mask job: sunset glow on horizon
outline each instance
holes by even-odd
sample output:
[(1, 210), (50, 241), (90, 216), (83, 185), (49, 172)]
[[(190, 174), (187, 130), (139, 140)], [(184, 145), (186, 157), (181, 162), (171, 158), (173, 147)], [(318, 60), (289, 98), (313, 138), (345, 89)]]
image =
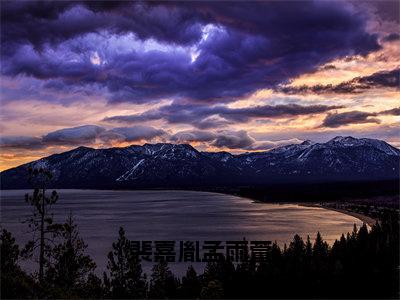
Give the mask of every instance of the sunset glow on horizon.
[(324, 142), (338, 135), (381, 139), (400, 148), (400, 92), (399, 88), (400, 62), (399, 1), (374, 2), (338, 1), (229, 3), (223, 2), (192, 2), (190, 6), (183, 3), (163, 2), (61, 2), (3, 2), (1, 9), (1, 81), (0, 170), (11, 168), (36, 159), (82, 146), (102, 148), (161, 142), (188, 143), (200, 150), (233, 152), (264, 151), (286, 144), (299, 143), (305, 140)]

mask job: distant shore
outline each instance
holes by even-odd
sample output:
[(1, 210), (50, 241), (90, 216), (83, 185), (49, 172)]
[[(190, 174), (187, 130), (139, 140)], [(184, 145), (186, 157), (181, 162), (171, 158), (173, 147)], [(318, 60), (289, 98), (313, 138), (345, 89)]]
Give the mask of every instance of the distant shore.
[(335, 208), (327, 206), (325, 206), (315, 203), (299, 203), (300, 206), (309, 207), (317, 207), (321, 208), (338, 212), (352, 216), (360, 220), (364, 223), (365, 223), (371, 227), (376, 224), (377, 220), (369, 216), (364, 215), (359, 213), (350, 211), (343, 209)]

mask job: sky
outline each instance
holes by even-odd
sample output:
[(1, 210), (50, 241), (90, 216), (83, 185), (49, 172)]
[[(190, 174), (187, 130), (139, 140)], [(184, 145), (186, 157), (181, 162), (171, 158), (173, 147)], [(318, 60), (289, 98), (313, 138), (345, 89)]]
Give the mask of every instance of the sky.
[(157, 142), (188, 143), (200, 150), (233, 152), (264, 151), (283, 145), (306, 141), (325, 142), (338, 135), (382, 139), (396, 147), (400, 147), (399, 117), (400, 113), (399, 88), (400, 52), (399, 1), (352, 1), (164, 2), (128, 2), (64, 1), (48, 2), (24, 1), (1, 2), (0, 153), (0, 171), (46, 156), (82, 146), (105, 148)]

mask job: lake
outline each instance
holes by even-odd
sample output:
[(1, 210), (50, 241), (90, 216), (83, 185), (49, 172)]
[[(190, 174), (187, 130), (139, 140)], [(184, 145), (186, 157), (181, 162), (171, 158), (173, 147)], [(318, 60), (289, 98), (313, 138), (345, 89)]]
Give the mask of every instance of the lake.
[[(97, 272), (101, 273), (106, 267), (106, 256), (113, 242), (117, 239), (119, 226), (123, 226), (129, 239), (135, 240), (171, 240), (178, 241), (233, 240), (241, 241), (244, 237), (249, 241), (264, 240), (276, 241), (281, 245), (291, 241), (295, 232), (305, 238), (308, 233), (313, 240), (318, 230), (330, 245), (343, 233), (351, 232), (354, 225), (361, 226), (362, 222), (354, 217), (337, 212), (315, 207), (305, 207), (294, 204), (282, 204), (260, 203), (247, 199), (229, 195), (205, 192), (179, 191), (138, 191), (64, 190), (60, 189), (58, 202), (53, 208), (55, 220), (62, 223), (71, 211), (88, 248), (87, 252), (94, 258), (98, 266)], [(27, 224), (22, 224), (31, 211), (31, 207), (25, 202), (24, 196), (29, 190), (2, 190), (1, 195), (1, 225), (13, 233), (20, 246), (29, 238)], [(171, 264), (173, 271), (181, 273), (186, 269), (187, 264)], [(145, 265), (144, 270), (149, 271), (150, 266)]]

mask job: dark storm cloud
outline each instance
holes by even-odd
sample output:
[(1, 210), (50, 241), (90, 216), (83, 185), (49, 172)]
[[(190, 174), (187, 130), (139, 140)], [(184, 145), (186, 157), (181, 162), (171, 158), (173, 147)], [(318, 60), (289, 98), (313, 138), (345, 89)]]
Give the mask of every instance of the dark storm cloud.
[(330, 84), (326, 85), (320, 85), (308, 86), (304, 85), (299, 87), (291, 87), (289, 86), (277, 89), (282, 92), (290, 94), (309, 93), (323, 94), (324, 93), (340, 93), (344, 94), (351, 93), (360, 93), (367, 90), (374, 88), (400, 88), (400, 69), (393, 69), (395, 70), (377, 72), (369, 76), (357, 77), (351, 80), (335, 85)]
[(338, 113), (328, 114), (322, 123), (321, 127), (326, 127), (335, 128), (352, 124), (375, 123), (380, 124), (380, 120), (373, 117), (377, 115), (376, 113), (371, 113), (359, 111), (348, 111), (350, 112)]
[(0, 148), (11, 149), (23, 149), (32, 150), (45, 148), (45, 145), (43, 144), (42, 139), (37, 137), (23, 136), (1, 136), (0, 139)]
[(149, 5), (144, 2), (113, 1), (9, 1), (2, 3), (1, 15), (2, 23), (2, 44), (7, 46), (1, 50), (8, 54), (20, 45), (28, 43), (40, 50), (45, 43), (56, 44), (68, 39), (74, 38), (84, 34), (104, 30), (118, 34), (129, 32), (133, 32), (143, 39), (154, 38), (161, 41), (185, 44), (197, 41), (201, 36), (201, 28), (199, 23), (194, 22), (195, 16), (190, 11), (183, 9), (172, 10), (167, 7), (155, 5)]
[[(78, 86), (91, 90), (94, 85), (107, 91), (109, 101), (147, 102), (169, 97), (211, 102), (230, 101), (249, 94), (261, 88), (274, 87), (306, 72), (311, 72), (330, 60), (347, 55), (365, 55), (380, 48), (377, 42), (377, 36), (366, 32), (367, 15), (353, 9), (345, 2), (308, 1), (288, 3), (273, 1), (269, 2), (220, 2), (160, 3), (124, 2), (113, 4), (98, 2), (65, 2), (23, 3), (5, 2), (2, 6), (2, 73), (12, 77), (21, 74), (47, 80), (57, 80), (59, 88), (63, 90)], [(171, 45), (185, 47), (175, 51), (154, 50), (150, 51), (133, 50), (128, 53), (100, 49), (109, 37), (105, 37), (102, 42), (91, 42), (88, 33), (95, 33), (99, 39), (103, 35), (116, 36), (133, 33), (138, 40), (154, 39), (164, 46)], [(98, 49), (103, 63), (94, 66), (84, 54)], [(197, 59), (193, 59), (191, 52), (196, 52)], [(79, 46), (79, 38), (86, 38)]]
[(279, 105), (272, 106), (266, 105), (243, 108), (230, 108), (222, 105), (214, 106), (185, 105), (174, 103), (173, 104), (161, 107), (157, 109), (148, 111), (140, 114), (116, 116), (105, 118), (104, 121), (118, 123), (125, 123), (130, 124), (156, 120), (164, 120), (171, 124), (190, 124), (201, 129), (213, 128), (233, 123), (245, 123), (254, 119), (277, 118), (281, 118), (305, 115), (317, 114), (329, 111), (335, 109), (344, 108), (341, 106), (316, 105), (304, 106), (295, 104)]

